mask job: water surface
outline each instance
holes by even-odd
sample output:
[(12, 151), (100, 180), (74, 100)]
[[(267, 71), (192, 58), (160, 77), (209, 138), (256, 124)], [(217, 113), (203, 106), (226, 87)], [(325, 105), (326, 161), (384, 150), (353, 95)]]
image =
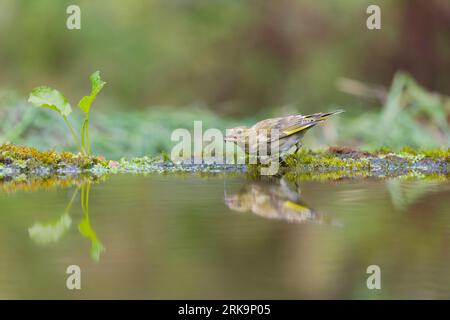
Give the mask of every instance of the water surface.
[[(374, 179), (321, 182), (306, 181), (294, 184), (283, 181), (249, 181), (240, 176), (228, 177), (221, 175), (202, 177), (192, 175), (176, 176), (155, 174), (144, 176), (120, 175), (109, 177), (105, 182), (82, 186), (82, 190), (76, 187), (38, 189), (33, 191), (0, 192), (0, 298), (45, 298), (123, 298), (146, 299), (249, 298), (292, 299), (315, 298), (450, 298), (450, 184), (446, 181), (428, 180)], [(79, 265), (82, 273), (82, 290), (66, 289), (66, 267), (73, 264)], [(381, 268), (382, 290), (368, 290), (366, 284), (368, 265), (377, 265)]]

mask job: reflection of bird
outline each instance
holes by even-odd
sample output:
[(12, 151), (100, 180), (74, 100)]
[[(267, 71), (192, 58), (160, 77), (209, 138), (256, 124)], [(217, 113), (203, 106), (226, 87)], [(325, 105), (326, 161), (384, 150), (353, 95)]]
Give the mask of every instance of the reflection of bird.
[(243, 126), (229, 129), (225, 138), (225, 141), (233, 142), (243, 149), (248, 154), (256, 155), (258, 151), (258, 145), (261, 143), (267, 144), (267, 150), (271, 150), (269, 145), (276, 140), (275, 130), (277, 131), (279, 144), (279, 155), (283, 156), (285, 154), (295, 152), (302, 146), (301, 140), (306, 131), (310, 128), (322, 122), (331, 116), (343, 112), (343, 110), (337, 110), (337, 111), (325, 113), (317, 113), (309, 115), (296, 115), (267, 119), (259, 122), (249, 128)]
[(225, 204), (232, 210), (242, 212), (250, 211), (260, 216), (267, 218), (285, 220), (289, 222), (303, 223), (304, 222), (323, 222), (324, 217), (310, 208), (301, 201), (299, 193), (289, 188), (284, 179), (271, 183), (267, 181), (255, 181), (246, 183), (238, 193), (229, 195), (225, 194)]

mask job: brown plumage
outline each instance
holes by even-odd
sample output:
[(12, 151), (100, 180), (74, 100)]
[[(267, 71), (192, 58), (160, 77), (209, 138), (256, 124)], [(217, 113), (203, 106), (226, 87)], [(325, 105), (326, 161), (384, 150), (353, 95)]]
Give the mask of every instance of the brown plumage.
[(328, 222), (328, 219), (323, 215), (318, 213), (307, 205), (301, 200), (299, 192), (288, 185), (284, 179), (277, 181), (254, 181), (246, 183), (238, 193), (230, 194), (226, 194), (224, 199), (225, 203), (231, 210), (239, 212), (249, 212), (265, 218), (282, 220), (294, 223), (310, 223), (308, 222), (321, 223)]
[(270, 150), (270, 145), (274, 142), (275, 136), (270, 134), (275, 128), (278, 132), (279, 136), (279, 156), (289, 153), (296, 152), (301, 146), (301, 139), (307, 130), (322, 122), (331, 116), (343, 112), (343, 110), (336, 110), (338, 111), (323, 113), (318, 113), (307, 115), (293, 115), (284, 117), (272, 118), (261, 121), (249, 128), (241, 126), (228, 130), (225, 140), (233, 142), (242, 148), (248, 154), (256, 155), (258, 151), (258, 143), (265, 143), (268, 145), (267, 150)]

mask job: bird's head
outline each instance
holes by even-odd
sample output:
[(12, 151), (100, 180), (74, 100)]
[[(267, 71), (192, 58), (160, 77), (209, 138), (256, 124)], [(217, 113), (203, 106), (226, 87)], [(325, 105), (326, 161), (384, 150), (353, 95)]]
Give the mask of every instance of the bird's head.
[(246, 194), (231, 194), (233, 195), (229, 195), (225, 196), (224, 201), (225, 203), (228, 207), (229, 208), (234, 211), (243, 212), (249, 211), (251, 207), (251, 201), (250, 197)]
[(227, 133), (225, 137), (224, 138), (225, 141), (235, 142), (235, 143), (240, 141), (244, 139), (246, 137), (247, 131), (248, 129), (244, 126), (239, 126), (241, 127), (236, 127), (231, 129), (227, 129)]

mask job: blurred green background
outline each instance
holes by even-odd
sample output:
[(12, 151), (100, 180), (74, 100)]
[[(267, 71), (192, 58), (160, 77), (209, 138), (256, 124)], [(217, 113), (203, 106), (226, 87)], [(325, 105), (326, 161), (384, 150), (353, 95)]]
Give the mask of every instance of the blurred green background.
[[(413, 146), (424, 148), (449, 147), (450, 81), (450, 2), (445, 0), (348, 1), (254, 0), (164, 0), (103, 1), (1, 0), (0, 5), (0, 140), (31, 145), (42, 148), (73, 148), (63, 123), (56, 116), (40, 110), (34, 110), (25, 100), (32, 87), (45, 84), (62, 91), (73, 105), (89, 91), (88, 75), (98, 69), (108, 84), (95, 103), (92, 119), (93, 151), (112, 157), (149, 154), (171, 149), (170, 132), (177, 127), (192, 128), (192, 120), (204, 120), (204, 125), (222, 128), (250, 123), (271, 116), (322, 111), (343, 108), (348, 112), (307, 134), (306, 146), (317, 149), (334, 143), (365, 148)], [(67, 30), (66, 25), (66, 7), (77, 3), (81, 8), (81, 30)], [(367, 30), (366, 25), (368, 4), (378, 4), (381, 9), (382, 30)]]

